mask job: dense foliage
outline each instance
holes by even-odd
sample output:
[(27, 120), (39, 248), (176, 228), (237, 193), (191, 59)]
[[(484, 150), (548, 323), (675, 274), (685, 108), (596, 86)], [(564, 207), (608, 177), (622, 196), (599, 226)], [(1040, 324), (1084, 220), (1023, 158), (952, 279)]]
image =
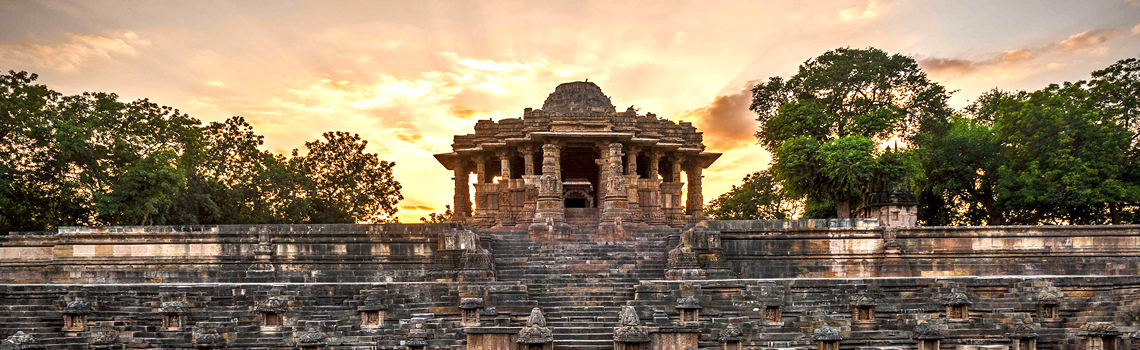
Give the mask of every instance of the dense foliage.
[(753, 101), (750, 107), (758, 116), (761, 126), (756, 135), (763, 146), (773, 154), (772, 173), (789, 195), (816, 203), (835, 203), (837, 217), (848, 218), (868, 187), (878, 182), (895, 182), (908, 178), (911, 170), (918, 168), (910, 164), (899, 164), (911, 158), (891, 155), (884, 151), (883, 143), (893, 138), (918, 142), (922, 132), (937, 129), (951, 112), (946, 103), (950, 95), (943, 87), (929, 80), (912, 58), (900, 55), (890, 55), (878, 49), (859, 49), (839, 48), (803, 63), (796, 74), (786, 80), (780, 77), (773, 77), (753, 89)]
[(783, 220), (792, 219), (796, 212), (801, 207), (801, 203), (785, 194), (781, 185), (775, 179), (767, 169), (747, 175), (743, 180), (742, 184), (738, 186), (734, 185), (729, 191), (712, 200), (707, 207), (707, 216), (720, 220)]
[[(786, 80), (776, 76), (754, 88), (752, 109), (762, 124), (756, 135), (760, 143), (774, 155), (770, 169), (775, 181), (768, 189), (749, 190), (757, 204), (761, 194), (778, 190), (794, 199), (807, 199), (803, 217), (820, 217), (819, 210), (833, 204), (839, 217), (844, 217), (863, 195), (886, 184), (910, 188), (918, 195), (920, 222), (929, 225), (1074, 224), (1140, 223), (1140, 84), (1140, 60), (1132, 57), (1092, 73), (1092, 80), (1052, 85), (1037, 91), (989, 91), (958, 112), (947, 107), (948, 91), (927, 79), (911, 58), (883, 53), (876, 49), (840, 49), (828, 52), (804, 63), (796, 74)], [(754, 179), (746, 178), (745, 184), (719, 197), (712, 209), (716, 213), (732, 198), (738, 198)], [(905, 143), (906, 150), (892, 150), (883, 143), (892, 139)], [(769, 218), (760, 214), (728, 215), (724, 218)], [(748, 213), (763, 213), (774, 208), (759, 208)]]
[(323, 140), (307, 142), (305, 155), (294, 149), (291, 158), (260, 150), (263, 140), (241, 116), (205, 125), (180, 111), (147, 101), (121, 102), (116, 94), (96, 93), (66, 96), (35, 83), (36, 75), (25, 72), (11, 72), (0, 77), (0, 232), (47, 230), (57, 226), (82, 225), (321, 223), (362, 221), (373, 222), (391, 221), (401, 196), (399, 183), (392, 176), (393, 163), (378, 159), (376, 154), (364, 152), (367, 142), (349, 133), (326, 133)]

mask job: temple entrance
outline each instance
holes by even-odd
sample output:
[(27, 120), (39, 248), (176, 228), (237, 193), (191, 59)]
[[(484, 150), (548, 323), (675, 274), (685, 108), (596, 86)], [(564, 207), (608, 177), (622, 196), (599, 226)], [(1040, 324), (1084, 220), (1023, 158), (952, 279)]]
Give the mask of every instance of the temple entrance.
[(560, 156), (563, 187), (563, 195), (565, 208), (596, 208), (599, 201), (597, 200), (599, 179), (599, 167), (596, 162), (599, 153), (591, 147), (568, 147)]

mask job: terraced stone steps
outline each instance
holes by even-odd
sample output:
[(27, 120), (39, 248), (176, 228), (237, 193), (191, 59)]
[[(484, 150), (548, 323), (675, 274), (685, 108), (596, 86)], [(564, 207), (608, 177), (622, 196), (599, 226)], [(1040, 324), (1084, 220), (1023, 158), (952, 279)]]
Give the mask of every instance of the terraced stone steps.
[(664, 278), (666, 247), (662, 244), (673, 231), (666, 230), (643, 232), (626, 239), (601, 238), (592, 230), (572, 230), (569, 234), (556, 237), (533, 237), (524, 232), (498, 233), (491, 239), (498, 279), (504, 281), (518, 281), (527, 285), (529, 298), (537, 302), (547, 318), (547, 325), (553, 328), (556, 350), (579, 350), (612, 349), (613, 329), (617, 324), (620, 307), (634, 298), (634, 287), (640, 280)]

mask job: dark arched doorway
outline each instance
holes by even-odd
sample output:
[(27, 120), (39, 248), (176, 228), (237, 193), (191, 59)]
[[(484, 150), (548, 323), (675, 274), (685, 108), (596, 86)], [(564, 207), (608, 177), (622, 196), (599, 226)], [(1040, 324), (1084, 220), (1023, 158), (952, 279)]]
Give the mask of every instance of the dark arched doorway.
[(591, 147), (568, 147), (562, 153), (560, 158), (565, 202), (566, 208), (578, 208), (597, 207), (597, 191), (599, 182), (599, 168), (596, 162), (599, 154)]

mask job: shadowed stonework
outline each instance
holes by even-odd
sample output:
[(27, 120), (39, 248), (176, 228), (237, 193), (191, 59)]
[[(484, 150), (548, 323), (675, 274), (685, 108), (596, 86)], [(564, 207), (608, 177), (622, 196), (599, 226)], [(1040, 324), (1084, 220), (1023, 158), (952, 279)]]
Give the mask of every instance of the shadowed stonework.
[[(913, 202), (901, 194), (882, 192), (864, 219), (783, 221), (706, 221), (697, 204), (682, 212), (680, 192), (685, 183), (699, 194), (700, 171), (718, 156), (704, 151), (696, 129), (631, 110), (618, 114), (596, 84), (577, 82), (560, 85), (540, 110), (527, 110), (522, 118), (478, 122), (475, 134), (457, 136), (453, 151), (436, 157), (456, 174), (456, 222), (447, 224), (63, 227), (54, 232), (14, 233), (0, 238), (0, 338), (0, 349), (519, 349), (536, 350), (579, 349), (1056, 350), (1135, 350), (1140, 302), (1140, 226), (912, 227)], [(480, 176), (472, 211), (466, 179), (470, 171)]]

